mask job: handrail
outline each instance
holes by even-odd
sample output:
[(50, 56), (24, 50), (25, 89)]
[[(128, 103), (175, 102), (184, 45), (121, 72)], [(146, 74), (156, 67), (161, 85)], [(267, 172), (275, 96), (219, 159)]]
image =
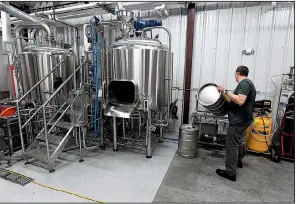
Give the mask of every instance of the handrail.
[(27, 96), (28, 96), (29, 93), (33, 90), (42, 82), (52, 73), (65, 61), (64, 59), (58, 64), (49, 72), (37, 83), (25, 94), (19, 99), (18, 98), (17, 103), (20, 103), (18, 102), (22, 100)]
[[(54, 118), (56, 117), (59, 112), (60, 111), (61, 111), (64, 106), (65, 106), (67, 102), (65, 102), (58, 110), (54, 116), (50, 119), (48, 123), (51, 123)], [(39, 137), (41, 133), (45, 132), (44, 131), (44, 127), (38, 134), (36, 137)]]
[[(63, 87), (74, 75), (74, 73), (72, 73), (59, 87), (48, 99), (42, 106), (43, 106), (47, 105), (50, 101)], [(81, 67), (82, 69), (82, 66), (88, 61), (86, 60), (74, 71), (77, 72)]]
[[(58, 88), (48, 99), (45, 103), (42, 103), (44, 104), (37, 109), (37, 110), (28, 120), (21, 128), (22, 130), (39, 111), (47, 105), (50, 101), (64, 86), (69, 80), (73, 77), (74, 73), (72, 73)], [(88, 61), (86, 60), (74, 71), (76, 72)]]
[(57, 124), (63, 117), (65, 114), (77, 99), (79, 95), (77, 95), (74, 99), (67, 107), (62, 113), (56, 121), (48, 131), (48, 134), (50, 134), (50, 133)]

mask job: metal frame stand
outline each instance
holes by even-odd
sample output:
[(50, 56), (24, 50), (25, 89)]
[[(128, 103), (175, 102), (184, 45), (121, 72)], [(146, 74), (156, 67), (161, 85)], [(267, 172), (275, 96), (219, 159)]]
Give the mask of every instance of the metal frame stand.
[(117, 130), (116, 117), (113, 117), (113, 151), (118, 151), (117, 142)]
[(147, 154), (146, 158), (148, 159), (152, 158), (152, 151), (151, 138), (152, 140), (151, 135), (152, 135), (151, 124), (151, 112), (152, 111), (148, 110), (147, 126), (146, 137), (147, 144), (146, 145), (146, 154)]

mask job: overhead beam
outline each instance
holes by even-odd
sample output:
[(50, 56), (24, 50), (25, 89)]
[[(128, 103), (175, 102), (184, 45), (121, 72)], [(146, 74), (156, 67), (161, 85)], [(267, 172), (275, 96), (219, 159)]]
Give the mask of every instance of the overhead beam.
[(186, 48), (186, 62), (184, 78), (184, 97), (183, 118), (183, 124), (187, 124), (188, 123), (189, 115), (190, 97), (191, 89), (191, 82), (192, 66), (193, 46), (194, 39), (195, 11), (195, 4), (191, 2), (188, 6), (187, 15), (187, 27)]

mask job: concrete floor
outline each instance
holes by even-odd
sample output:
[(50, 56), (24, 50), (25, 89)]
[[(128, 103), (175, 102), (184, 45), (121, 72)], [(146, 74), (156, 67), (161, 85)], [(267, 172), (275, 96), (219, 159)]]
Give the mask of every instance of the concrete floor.
[[(38, 182), (49, 186), (69, 191), (101, 201), (106, 202), (152, 202), (167, 171), (177, 149), (177, 145), (173, 143), (165, 143), (158, 145), (153, 153), (152, 159), (146, 159), (144, 154), (123, 151), (113, 152), (111, 148), (102, 151), (87, 153), (83, 163), (78, 163), (79, 157), (73, 154), (62, 153), (61, 159), (61, 164), (57, 165), (55, 173), (50, 173), (46, 170), (32, 165), (24, 165), (24, 160), (13, 165), (10, 170), (17, 172), (32, 178)], [(90, 202), (90, 201), (71, 195), (41, 187), (33, 183), (23, 186), (10, 182), (0, 178), (0, 201), (5, 202)]]
[[(106, 202), (226, 202), (294, 202), (294, 164), (285, 162), (275, 163), (266, 158), (249, 155), (244, 159), (244, 168), (238, 170), (237, 182), (232, 182), (218, 177), (215, 173), (216, 168), (224, 168), (224, 154), (201, 150), (199, 150), (196, 159), (184, 159), (175, 154), (177, 147), (177, 141), (166, 140), (163, 144), (159, 144), (155, 150), (152, 159), (145, 159), (146, 155), (124, 151), (114, 152), (110, 149), (87, 153), (83, 163), (78, 163), (78, 155), (63, 153), (61, 163), (56, 168), (56, 172), (51, 174), (46, 170), (30, 165), (24, 165), (24, 160), (15, 164), (9, 169), (35, 179), (38, 183), (69, 191), (98, 200)], [(0, 178), (1, 189), (0, 194), (1, 202), (89, 202), (89, 201), (75, 196), (55, 191), (31, 183), (23, 187)]]
[(222, 178), (216, 175), (215, 170), (218, 168), (224, 168), (224, 155), (221, 153), (215, 153), (204, 150), (198, 150), (198, 156), (193, 159), (186, 159), (182, 158), (176, 154), (153, 202), (273, 202), (277, 203), (282, 202), (294, 203), (294, 163), (283, 162), (279, 163), (275, 163), (267, 158), (251, 155), (247, 155), (244, 159), (244, 169), (237, 169), (237, 180), (235, 183)]

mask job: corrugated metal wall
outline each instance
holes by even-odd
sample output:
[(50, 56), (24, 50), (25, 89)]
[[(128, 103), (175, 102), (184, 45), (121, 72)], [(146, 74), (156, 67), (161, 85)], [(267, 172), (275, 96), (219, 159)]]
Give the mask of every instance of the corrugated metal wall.
[[(211, 82), (221, 84), (230, 90), (234, 90), (237, 85), (234, 76), (236, 68), (240, 65), (245, 65), (249, 67), (250, 71), (249, 78), (255, 83), (256, 89), (261, 92), (257, 96), (258, 99), (266, 98), (274, 101), (278, 98), (275, 87), (271, 81), (272, 76), (281, 74), (285, 72), (289, 72), (289, 67), (294, 65), (294, 4), (282, 4), (273, 9), (268, 3), (255, 6), (245, 2), (235, 3), (221, 3), (208, 6), (202, 9), (197, 9), (196, 13), (193, 61), (192, 74), (192, 88), (200, 88), (203, 84)], [(190, 106), (190, 113), (195, 110), (195, 95), (198, 92), (192, 91)], [(243, 49), (255, 49), (254, 55), (242, 55)], [(275, 82), (281, 82), (282, 76), (277, 76), (272, 78)]]

